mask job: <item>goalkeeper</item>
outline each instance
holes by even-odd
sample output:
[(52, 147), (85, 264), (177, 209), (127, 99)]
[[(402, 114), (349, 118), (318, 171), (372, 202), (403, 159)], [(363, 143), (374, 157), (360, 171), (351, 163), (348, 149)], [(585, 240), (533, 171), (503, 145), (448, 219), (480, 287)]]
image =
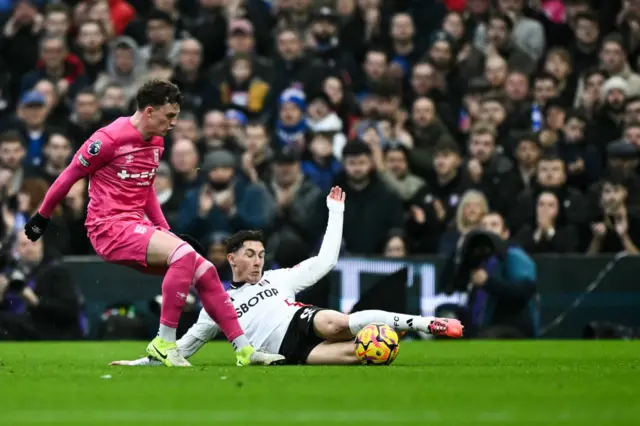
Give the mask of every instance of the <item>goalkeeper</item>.
[[(263, 271), (265, 251), (263, 237), (260, 231), (240, 231), (227, 240), (227, 258), (232, 267), (233, 281), (229, 294), (238, 316), (239, 321), (249, 340), (254, 347), (283, 355), (289, 364), (359, 364), (354, 352), (353, 337), (365, 326), (373, 322), (385, 323), (398, 331), (418, 331), (441, 336), (462, 337), (463, 326), (456, 320), (417, 316), (374, 310), (363, 311), (348, 315), (335, 311), (295, 302), (295, 295), (319, 281), (337, 265), (342, 236), (345, 194), (340, 187), (333, 187), (327, 199), (329, 218), (325, 235), (318, 255), (304, 261), (294, 268)], [(202, 310), (198, 320), (177, 343), (179, 352), (186, 358), (191, 357), (206, 343), (215, 337), (220, 330), (216, 323)], [(144, 366), (162, 364), (149, 358), (142, 358), (132, 361), (114, 361), (110, 365)]]

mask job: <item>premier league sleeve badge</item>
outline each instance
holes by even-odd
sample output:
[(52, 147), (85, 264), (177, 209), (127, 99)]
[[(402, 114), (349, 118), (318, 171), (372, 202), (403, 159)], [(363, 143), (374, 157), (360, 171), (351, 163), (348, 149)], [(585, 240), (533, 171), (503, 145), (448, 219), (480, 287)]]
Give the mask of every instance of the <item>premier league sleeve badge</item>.
[(100, 151), (101, 147), (101, 141), (97, 140), (95, 141), (93, 141), (89, 146), (87, 151), (89, 155), (93, 156), (97, 155)]

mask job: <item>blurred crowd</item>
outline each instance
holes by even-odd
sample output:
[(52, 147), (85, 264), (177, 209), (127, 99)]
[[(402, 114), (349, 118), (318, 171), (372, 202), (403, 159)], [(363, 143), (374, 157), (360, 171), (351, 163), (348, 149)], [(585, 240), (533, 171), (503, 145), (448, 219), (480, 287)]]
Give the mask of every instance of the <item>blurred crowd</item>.
[[(71, 1), (3, 0), (0, 5), (3, 21), (0, 39), (0, 237), (7, 248), (78, 147), (97, 129), (134, 109), (133, 94), (149, 78), (171, 79), (186, 96), (177, 126), (166, 139), (164, 153), (154, 187), (173, 231), (195, 235), (208, 247), (214, 264), (224, 265), (223, 238), (244, 227), (266, 230), (270, 257), (280, 265), (295, 264), (316, 250), (326, 224), (325, 196), (332, 185), (341, 185), (347, 193), (343, 248), (345, 254), (397, 257), (452, 252), (461, 236), (480, 224), (487, 212), (501, 215), (510, 236), (530, 253), (638, 252), (640, 239), (640, 181), (638, 156), (640, 127), (640, 0), (109, 0)], [(87, 182), (78, 182), (55, 214), (47, 244), (66, 256), (92, 253), (83, 228), (87, 199)]]

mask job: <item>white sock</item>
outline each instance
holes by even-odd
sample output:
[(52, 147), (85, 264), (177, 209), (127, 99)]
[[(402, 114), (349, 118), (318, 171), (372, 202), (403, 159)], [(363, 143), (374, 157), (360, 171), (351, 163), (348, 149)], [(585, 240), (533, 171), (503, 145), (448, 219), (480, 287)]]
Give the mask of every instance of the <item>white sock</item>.
[(231, 343), (235, 351), (238, 352), (243, 348), (247, 346), (251, 346), (250, 342), (249, 341), (245, 335), (244, 334), (240, 336), (239, 336), (232, 341)]
[(189, 358), (195, 354), (206, 342), (205, 340), (202, 340), (187, 332), (182, 338), (177, 341), (178, 350), (181, 355), (186, 358)]
[(167, 342), (174, 343), (176, 342), (176, 328), (169, 327), (165, 325), (161, 324), (160, 323), (158, 334), (158, 336)]
[(371, 323), (378, 322), (384, 323), (398, 331), (419, 331), (428, 333), (428, 326), (435, 317), (425, 317), (396, 313), (388, 312), (380, 310), (366, 310), (349, 315), (349, 328), (354, 336), (363, 328)]

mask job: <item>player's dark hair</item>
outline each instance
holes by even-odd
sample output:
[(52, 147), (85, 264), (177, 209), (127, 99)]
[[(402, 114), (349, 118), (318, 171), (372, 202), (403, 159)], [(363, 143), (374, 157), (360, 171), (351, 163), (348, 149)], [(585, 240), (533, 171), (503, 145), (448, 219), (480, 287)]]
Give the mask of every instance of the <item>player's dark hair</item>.
[(228, 237), (225, 241), (226, 250), (227, 254), (233, 253), (240, 249), (246, 241), (256, 241), (261, 242), (264, 246), (265, 240), (263, 232), (259, 230), (242, 230)]
[(142, 111), (144, 109), (149, 106), (154, 107), (158, 107), (168, 104), (181, 106), (184, 98), (177, 86), (170, 82), (157, 79), (151, 79), (145, 83), (138, 91), (135, 98), (136, 100), (138, 110)]

